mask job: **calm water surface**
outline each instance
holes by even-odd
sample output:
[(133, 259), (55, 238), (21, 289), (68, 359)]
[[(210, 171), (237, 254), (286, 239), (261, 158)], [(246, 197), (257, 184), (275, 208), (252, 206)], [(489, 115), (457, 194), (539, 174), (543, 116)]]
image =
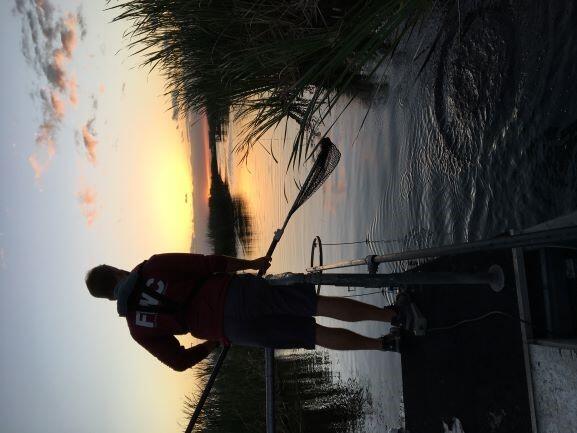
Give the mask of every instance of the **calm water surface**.
[[(312, 239), (318, 235), (325, 242), (378, 241), (369, 247), (363, 244), (324, 247), (325, 263), (382, 253), (490, 237), (511, 228), (522, 228), (576, 209), (577, 201), (577, 13), (573, 2), (461, 2), (460, 11), (441, 29), (441, 20), (432, 19), (429, 28), (406, 44), (384, 74), (388, 87), (371, 106), (363, 128), (359, 131), (368, 106), (355, 101), (328, 134), (342, 152), (341, 163), (320, 191), (294, 215), (274, 256), (271, 272), (303, 271), (309, 264)], [(304, 179), (307, 171), (286, 171), (288, 156), (282, 145), (283, 131), (272, 132), (261, 144), (272, 151), (278, 164), (261, 148), (256, 148), (245, 163), (232, 152), (238, 125), (231, 124), (228, 138), (219, 148), (219, 168), (230, 184), (232, 193), (244, 197), (252, 214), (256, 236), (249, 256), (264, 255), (275, 229), (280, 227), (296, 193), (293, 179)], [(395, 354), (366, 352), (328, 352), (336, 382), (354, 379), (370, 393), (363, 425), (356, 430), (379, 432), (402, 425), (400, 358)], [(381, 324), (368, 322), (348, 326), (366, 335), (379, 336), (388, 330)], [(381, 306), (387, 301), (381, 294), (359, 298)], [(324, 287), (322, 293), (338, 295), (350, 294), (347, 289)], [(335, 321), (320, 319), (321, 323), (331, 326), (340, 325)], [(431, 48), (431, 56), (419, 75), (419, 71)]]

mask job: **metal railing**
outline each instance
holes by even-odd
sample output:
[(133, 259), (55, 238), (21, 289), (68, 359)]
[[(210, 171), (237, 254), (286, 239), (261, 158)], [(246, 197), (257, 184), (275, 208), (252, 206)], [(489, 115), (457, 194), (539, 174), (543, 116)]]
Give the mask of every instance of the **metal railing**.
[(476, 241), (445, 246), (421, 249), (382, 255), (370, 255), (363, 258), (345, 261), (336, 262), (331, 264), (319, 266), (311, 266), (305, 270), (309, 273), (313, 273), (333, 269), (365, 265), (370, 266), (381, 263), (420, 259), (453, 255), (458, 255), (481, 251), (487, 251), (529, 246), (534, 247), (563, 242), (570, 240), (577, 240), (577, 226), (572, 226), (556, 229), (523, 233), (505, 236), (487, 240)]

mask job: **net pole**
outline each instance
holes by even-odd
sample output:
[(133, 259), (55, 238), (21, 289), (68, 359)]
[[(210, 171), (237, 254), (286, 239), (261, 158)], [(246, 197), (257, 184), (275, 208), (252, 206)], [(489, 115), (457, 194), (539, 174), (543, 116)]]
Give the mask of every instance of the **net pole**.
[[(282, 228), (276, 231), (272, 241), (266, 254), (266, 257), (271, 257), (291, 217), (297, 209), (313, 195), (324, 182), (332, 172), (340, 160), (340, 153), (334, 144), (326, 136), (319, 142), (320, 150), (318, 156), (313, 165), (283, 224)], [(274, 416), (274, 349), (267, 348), (265, 351), (265, 362), (269, 365), (265, 373), (267, 380), (266, 390), (267, 394), (267, 407), (266, 411), (267, 425), (267, 433), (274, 432), (275, 425)], [(228, 352), (229, 347), (225, 346), (222, 350), (204, 390), (186, 429), (184, 433), (191, 433), (207, 398), (225, 359)], [(265, 271), (259, 271), (257, 276), (262, 276)], [(269, 429), (268, 423), (270, 417), (270, 425), (272, 430)], [(266, 375), (270, 370), (270, 375)]]
[(201, 412), (205, 402), (206, 401), (222, 365), (225, 359), (229, 349), (229, 346), (224, 346), (214, 367), (212, 373), (198, 402), (194, 412), (184, 433), (191, 433)]

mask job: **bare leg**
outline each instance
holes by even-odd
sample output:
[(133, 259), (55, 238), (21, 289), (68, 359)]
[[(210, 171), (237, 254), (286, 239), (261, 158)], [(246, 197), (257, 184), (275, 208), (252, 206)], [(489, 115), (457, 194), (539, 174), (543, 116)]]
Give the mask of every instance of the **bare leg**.
[(382, 347), (382, 339), (366, 337), (348, 330), (340, 328), (331, 328), (316, 324), (316, 344), (329, 349), (340, 350), (380, 350)]
[(389, 322), (397, 313), (392, 309), (386, 308), (384, 309), (348, 298), (323, 296), (317, 296), (317, 315), (322, 316), (329, 317), (345, 321), (352, 322), (367, 320)]

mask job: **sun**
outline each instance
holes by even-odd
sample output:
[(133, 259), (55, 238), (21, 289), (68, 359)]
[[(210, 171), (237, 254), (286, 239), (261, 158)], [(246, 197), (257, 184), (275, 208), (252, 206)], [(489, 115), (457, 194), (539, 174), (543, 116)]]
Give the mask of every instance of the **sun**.
[(140, 203), (147, 214), (142, 220), (151, 225), (145, 231), (148, 237), (152, 237), (158, 250), (169, 251), (189, 251), (193, 233), (193, 205), (192, 198), (193, 184), (190, 160), (190, 151), (189, 144), (181, 135), (174, 122), (164, 122), (150, 129), (149, 135), (146, 139), (146, 169), (142, 178), (137, 180), (143, 189), (146, 204)]

